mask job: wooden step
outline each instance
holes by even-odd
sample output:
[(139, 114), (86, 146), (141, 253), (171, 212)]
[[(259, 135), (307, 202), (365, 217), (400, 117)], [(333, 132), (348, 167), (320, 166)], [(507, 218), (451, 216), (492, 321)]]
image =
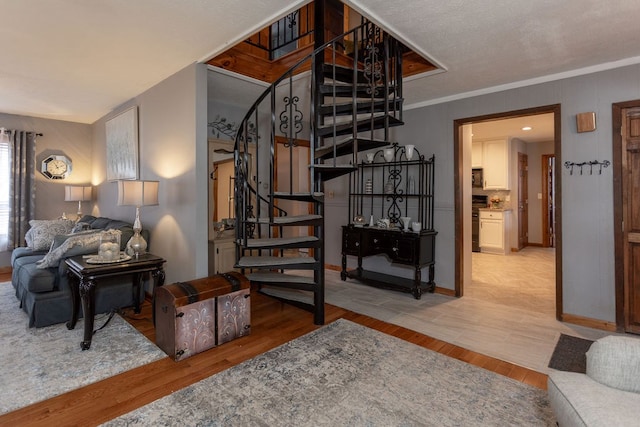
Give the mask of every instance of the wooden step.
[[(381, 85), (371, 87), (367, 84), (359, 84), (355, 86), (355, 93), (357, 98), (366, 99), (384, 99), (386, 89), (388, 95), (392, 95), (395, 91), (394, 86), (390, 85), (387, 89), (385, 86)], [(354, 90), (354, 85), (337, 83), (339, 84), (319, 84), (319, 94), (325, 96), (347, 97), (352, 98)]]
[(346, 165), (338, 165), (334, 166), (330, 164), (317, 164), (312, 166), (314, 175), (318, 180), (324, 181), (328, 181), (337, 177), (354, 172), (358, 168), (350, 164)]
[(324, 193), (320, 192), (314, 192), (310, 193), (308, 192), (304, 193), (298, 192), (275, 192), (273, 195), (274, 199), (291, 200), (295, 201), (310, 202), (320, 202), (320, 203), (324, 201)]
[(311, 257), (288, 257), (266, 256), (246, 256), (239, 259), (235, 266), (237, 268), (262, 269), (295, 269), (306, 270), (315, 268), (317, 263), (315, 259)]
[[(398, 98), (394, 99), (389, 99), (388, 101), (382, 100), (376, 100), (360, 101), (356, 103), (356, 110), (357, 114), (362, 114), (376, 112), (385, 112), (385, 105), (388, 105), (388, 111), (398, 111), (402, 109), (403, 99)], [(336, 103), (334, 112), (334, 104), (324, 104), (317, 110), (321, 116), (325, 116), (342, 115), (352, 115), (354, 106), (352, 102), (345, 103)]]
[[(334, 65), (325, 63), (323, 66), (323, 76), (329, 79), (346, 83), (350, 83), (350, 84), (354, 82), (354, 75), (353, 68), (338, 65)], [(370, 80), (365, 76), (363, 69), (359, 69), (356, 74), (356, 79), (358, 83), (366, 83)]]
[[(390, 145), (390, 142), (382, 140), (377, 140), (362, 138), (357, 138), (358, 152), (366, 151)], [(335, 156), (338, 157), (345, 155), (353, 154), (354, 141), (353, 137), (348, 139), (335, 143)], [(334, 145), (332, 144), (315, 149), (315, 158), (318, 160), (322, 160), (334, 157)]]
[[(349, 122), (336, 124), (334, 130), (334, 125), (326, 126), (318, 128), (317, 133), (320, 137), (335, 136), (351, 134), (353, 131), (353, 124)], [(381, 129), (385, 127), (385, 116), (383, 115), (374, 118), (373, 120), (367, 119), (358, 120), (357, 125), (357, 133), (378, 129)], [(391, 116), (386, 116), (389, 120), (389, 127), (393, 127), (403, 125), (404, 123), (396, 118)]]
[(301, 236), (297, 237), (283, 238), (284, 237), (276, 238), (248, 239), (246, 247), (248, 249), (275, 249), (304, 248), (320, 247), (320, 239), (315, 236)]
[(272, 286), (264, 286), (258, 291), (261, 293), (276, 298), (285, 302), (293, 303), (298, 302), (296, 303), (304, 304), (303, 308), (313, 312), (313, 293), (308, 291), (293, 289), (284, 289)]
[(253, 218), (248, 218), (246, 221), (249, 223), (270, 224), (273, 225), (318, 225), (322, 219), (322, 215), (307, 215), (300, 215), (296, 216), (292, 215), (282, 216), (277, 216), (273, 218), (272, 222), (269, 217)]
[(295, 275), (268, 271), (264, 272), (259, 272), (250, 273), (246, 275), (247, 279), (254, 283), (262, 285), (270, 285), (292, 289), (302, 289), (308, 291), (313, 291), (316, 286), (313, 277)]

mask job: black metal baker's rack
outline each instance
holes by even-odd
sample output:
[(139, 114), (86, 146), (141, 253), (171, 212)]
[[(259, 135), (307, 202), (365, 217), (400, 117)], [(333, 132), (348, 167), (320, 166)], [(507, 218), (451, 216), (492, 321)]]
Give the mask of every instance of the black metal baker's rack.
[(350, 224), (357, 217), (364, 217), (368, 224), (372, 215), (375, 221), (387, 217), (392, 226), (400, 226), (400, 217), (411, 216), (413, 221), (421, 222), (424, 230), (433, 230), (434, 202), (434, 168), (435, 156), (426, 159), (415, 147), (409, 148), (395, 143), (388, 147), (377, 150), (369, 160), (365, 155), (364, 160), (359, 163), (349, 183), (349, 207), (348, 212)]

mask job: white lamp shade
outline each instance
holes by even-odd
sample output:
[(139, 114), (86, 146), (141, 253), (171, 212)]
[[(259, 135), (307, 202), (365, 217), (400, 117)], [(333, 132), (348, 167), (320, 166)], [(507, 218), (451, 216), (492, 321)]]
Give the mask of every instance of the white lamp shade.
[(92, 186), (81, 186), (65, 185), (65, 201), (90, 201), (92, 198)]
[(118, 181), (118, 200), (117, 205), (130, 205), (139, 207), (142, 206), (147, 206), (158, 205), (158, 195), (159, 181), (147, 181), (133, 180), (131, 181)]

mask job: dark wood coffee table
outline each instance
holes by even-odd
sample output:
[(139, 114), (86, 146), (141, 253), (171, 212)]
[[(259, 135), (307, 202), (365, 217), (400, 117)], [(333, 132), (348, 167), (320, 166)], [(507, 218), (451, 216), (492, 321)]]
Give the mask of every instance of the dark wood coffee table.
[(126, 261), (106, 264), (94, 264), (88, 263), (86, 258), (82, 256), (71, 257), (65, 260), (68, 270), (69, 281), (72, 294), (72, 314), (71, 319), (67, 324), (68, 329), (74, 329), (78, 319), (80, 301), (81, 299), (84, 316), (84, 338), (81, 344), (82, 351), (90, 348), (93, 333), (95, 308), (95, 290), (100, 284), (101, 279), (119, 276), (130, 276), (134, 289), (134, 296), (135, 312), (140, 313), (140, 290), (144, 273), (150, 273), (153, 278), (153, 289), (164, 284), (165, 274), (162, 266), (166, 261), (161, 257), (147, 253)]

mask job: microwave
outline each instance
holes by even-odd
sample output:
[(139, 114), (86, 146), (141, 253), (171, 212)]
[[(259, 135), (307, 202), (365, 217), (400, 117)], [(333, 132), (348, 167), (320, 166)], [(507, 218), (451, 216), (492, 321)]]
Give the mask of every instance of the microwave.
[(472, 187), (475, 188), (483, 188), (483, 169), (479, 168), (475, 168), (473, 169), (472, 170)]

